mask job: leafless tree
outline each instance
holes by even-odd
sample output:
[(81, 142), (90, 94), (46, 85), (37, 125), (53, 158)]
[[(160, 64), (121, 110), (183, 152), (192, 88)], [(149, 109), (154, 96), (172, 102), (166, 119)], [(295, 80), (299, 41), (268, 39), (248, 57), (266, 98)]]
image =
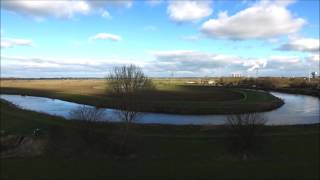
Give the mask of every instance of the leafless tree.
[(105, 110), (101, 108), (91, 107), (84, 105), (82, 105), (76, 108), (71, 111), (70, 111), (69, 115), (71, 119), (82, 120), (82, 121), (91, 122), (95, 122), (100, 121), (102, 120), (105, 113)]
[(83, 140), (94, 147), (96, 144), (100, 144), (102, 149), (110, 144), (110, 139), (111, 135), (109, 131), (105, 133), (104, 132), (102, 136), (99, 131), (97, 131), (99, 126), (100, 128), (102, 124), (108, 122), (105, 116), (107, 114), (105, 110), (106, 109), (101, 108), (93, 107), (85, 105), (81, 105), (70, 111), (69, 116), (71, 119), (75, 120), (79, 120), (77, 124), (78, 128), (72, 128), (72, 129), (77, 135), (82, 136)]
[(78, 107), (77, 108), (70, 111), (69, 116), (71, 119), (79, 120), (83, 121), (81, 122), (87, 129), (87, 130), (94, 126), (95, 122), (102, 121), (105, 114), (105, 113), (104, 109), (100, 108), (87, 106), (86, 105), (82, 105)]
[(142, 69), (137, 66), (133, 65), (127, 65), (129, 66), (124, 65), (124, 66), (115, 67), (111, 72), (107, 78), (109, 92), (116, 97), (114, 104), (119, 110), (119, 117), (124, 123), (123, 137), (120, 145), (123, 152), (128, 141), (128, 137), (130, 126), (141, 114), (139, 111), (140, 103), (137, 94), (143, 92), (141, 91), (149, 90), (153, 88), (152, 81), (143, 73)]
[(134, 94), (134, 93), (152, 88), (152, 83), (150, 79), (145, 75), (140, 67), (134, 65), (130, 65), (128, 66), (124, 65), (124, 66), (115, 67), (112, 71), (107, 78), (109, 90), (113, 93), (113, 94), (122, 96), (120, 95), (126, 96), (130, 94)]
[(227, 117), (225, 125), (229, 131), (229, 142), (230, 147), (233, 152), (242, 154), (244, 159), (247, 157), (247, 154), (253, 152), (259, 148), (260, 148), (263, 143), (264, 139), (263, 140), (262, 133), (263, 127), (267, 121), (265, 117), (262, 115), (258, 113), (248, 113), (246, 114), (241, 114), (231, 115)]

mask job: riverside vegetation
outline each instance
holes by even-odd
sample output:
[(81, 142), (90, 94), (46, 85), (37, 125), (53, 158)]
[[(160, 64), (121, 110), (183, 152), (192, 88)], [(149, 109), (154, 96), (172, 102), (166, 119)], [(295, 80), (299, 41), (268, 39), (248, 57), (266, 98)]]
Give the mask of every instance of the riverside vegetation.
[[(78, 120), (67, 121), (62, 118), (35, 112), (23, 110), (1, 99), (1, 179), (42, 179), (49, 178), (80, 179), (100, 179), (104, 178), (119, 179), (245, 179), (310, 179), (319, 179), (319, 124), (311, 125), (279, 126), (263, 126), (266, 120), (251, 112), (271, 110), (282, 105), (283, 101), (266, 92), (243, 89), (244, 84), (225, 84), (221, 87), (193, 85), (185, 85), (186, 79), (153, 79), (154, 88), (132, 93), (139, 111), (145, 111), (188, 114), (222, 114), (247, 113), (246, 115), (230, 115), (226, 120), (226, 124), (218, 126), (200, 125), (202, 126), (187, 125), (183, 126), (148, 124), (136, 124), (130, 121), (121, 123), (101, 122), (96, 122), (102, 112), (98, 109), (87, 109), (83, 106), (72, 112)], [(73, 79), (71, 80), (1, 80), (1, 93), (40, 96), (55, 98), (102, 107), (111, 107), (122, 108), (123, 102), (119, 100), (119, 94), (110, 93), (110, 87), (106, 86), (105, 80), (89, 79), (85, 80)], [(128, 110), (134, 112), (135, 108), (124, 106)], [(122, 130), (129, 125), (131, 130)], [(125, 148), (122, 141), (126, 137)]]

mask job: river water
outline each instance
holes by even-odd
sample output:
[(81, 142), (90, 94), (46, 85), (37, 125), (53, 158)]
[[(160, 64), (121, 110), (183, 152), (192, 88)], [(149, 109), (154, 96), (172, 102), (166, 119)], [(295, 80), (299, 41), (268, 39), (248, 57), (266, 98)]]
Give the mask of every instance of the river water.
[[(320, 123), (319, 117), (320, 117), (319, 109), (320, 99), (316, 97), (275, 92), (270, 93), (284, 100), (285, 104), (279, 108), (268, 112), (261, 113), (266, 117), (268, 125), (280, 125), (303, 124), (307, 124)], [(0, 98), (4, 99), (16, 105), (20, 108), (60, 116), (70, 120), (70, 111), (83, 105), (75, 103), (60, 100), (41, 97), (1, 94)], [(180, 115), (157, 113), (144, 113), (135, 121), (138, 123), (151, 123), (162, 124), (185, 125), (190, 124), (199, 125), (203, 125), (207, 124), (216, 125), (224, 124), (227, 116), (225, 115)], [(118, 110), (106, 108), (104, 114), (103, 121), (112, 121), (114, 122), (119, 121), (119, 115)]]

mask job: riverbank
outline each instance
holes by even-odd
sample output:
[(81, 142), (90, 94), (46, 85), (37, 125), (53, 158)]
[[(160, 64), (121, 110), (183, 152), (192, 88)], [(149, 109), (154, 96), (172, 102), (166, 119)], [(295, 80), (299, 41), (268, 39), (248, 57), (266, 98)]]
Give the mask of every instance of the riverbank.
[(297, 88), (273, 88), (275, 89), (270, 89), (268, 90), (275, 91), (288, 93), (295, 94), (300, 94), (312, 96), (320, 98), (320, 89), (316, 90), (318, 89), (313, 89)]
[[(5, 102), (1, 102), (1, 127), (2, 135), (10, 134), (29, 137), (43, 140), (46, 145), (42, 154), (34, 157), (14, 157), (7, 159), (1, 159), (1, 179), (37, 179), (50, 177), (57, 179), (73, 179), (77, 178), (92, 179), (129, 179), (187, 179), (241, 179), (249, 177), (253, 179), (319, 179), (319, 125), (279, 126), (266, 127), (263, 136), (267, 139), (263, 151), (252, 156), (249, 156), (247, 160), (229, 154), (225, 146), (226, 140), (224, 129), (220, 126), (183, 126), (161, 125), (134, 125), (130, 138), (130, 153), (124, 157), (114, 154), (107, 142), (117, 137), (111, 136), (110, 132), (117, 132), (122, 124), (97, 124), (90, 127), (90, 134), (85, 133), (83, 123), (67, 121), (61, 118), (19, 109)], [(40, 129), (39, 135), (35, 137), (33, 133), (36, 128)]]
[(230, 88), (242, 88), (256, 90), (272, 91), (279, 92), (287, 93), (291, 94), (295, 94), (306, 95), (320, 98), (320, 91), (319, 89), (303, 88), (293, 88), (287, 87), (269, 88), (258, 87), (246, 86), (235, 86)]
[[(230, 88), (203, 86), (189, 86), (159, 81), (155, 81), (156, 90), (148, 91), (136, 95), (137, 102), (136, 111), (175, 114), (192, 114), (196, 115), (203, 114), (229, 114), (255, 112), (262, 112), (275, 109), (284, 104), (282, 100), (266, 92), (260, 92), (236, 88)], [(118, 101), (117, 97), (114, 97), (108, 94), (108, 89), (104, 80), (18, 80), (1, 80), (1, 94), (16, 94), (46, 97), (101, 107), (115, 108)]]

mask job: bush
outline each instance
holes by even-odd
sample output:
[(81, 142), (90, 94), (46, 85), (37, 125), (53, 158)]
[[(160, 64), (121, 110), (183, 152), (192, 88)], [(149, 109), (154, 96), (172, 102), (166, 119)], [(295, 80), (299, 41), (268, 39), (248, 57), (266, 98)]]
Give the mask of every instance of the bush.
[(262, 146), (264, 143), (264, 139), (262, 135), (262, 131), (264, 126), (265, 126), (266, 120), (263, 116), (257, 113), (250, 113), (246, 114), (231, 115), (227, 117), (225, 125), (227, 129), (228, 135), (228, 147), (231, 152), (237, 154), (243, 155), (244, 158), (246, 158), (248, 154), (251, 154), (261, 150)]
[(69, 116), (71, 119), (80, 120), (88, 122), (94, 122), (103, 120), (103, 116), (105, 115), (105, 110), (101, 108), (91, 107), (84, 105), (82, 105), (77, 108), (70, 111)]

